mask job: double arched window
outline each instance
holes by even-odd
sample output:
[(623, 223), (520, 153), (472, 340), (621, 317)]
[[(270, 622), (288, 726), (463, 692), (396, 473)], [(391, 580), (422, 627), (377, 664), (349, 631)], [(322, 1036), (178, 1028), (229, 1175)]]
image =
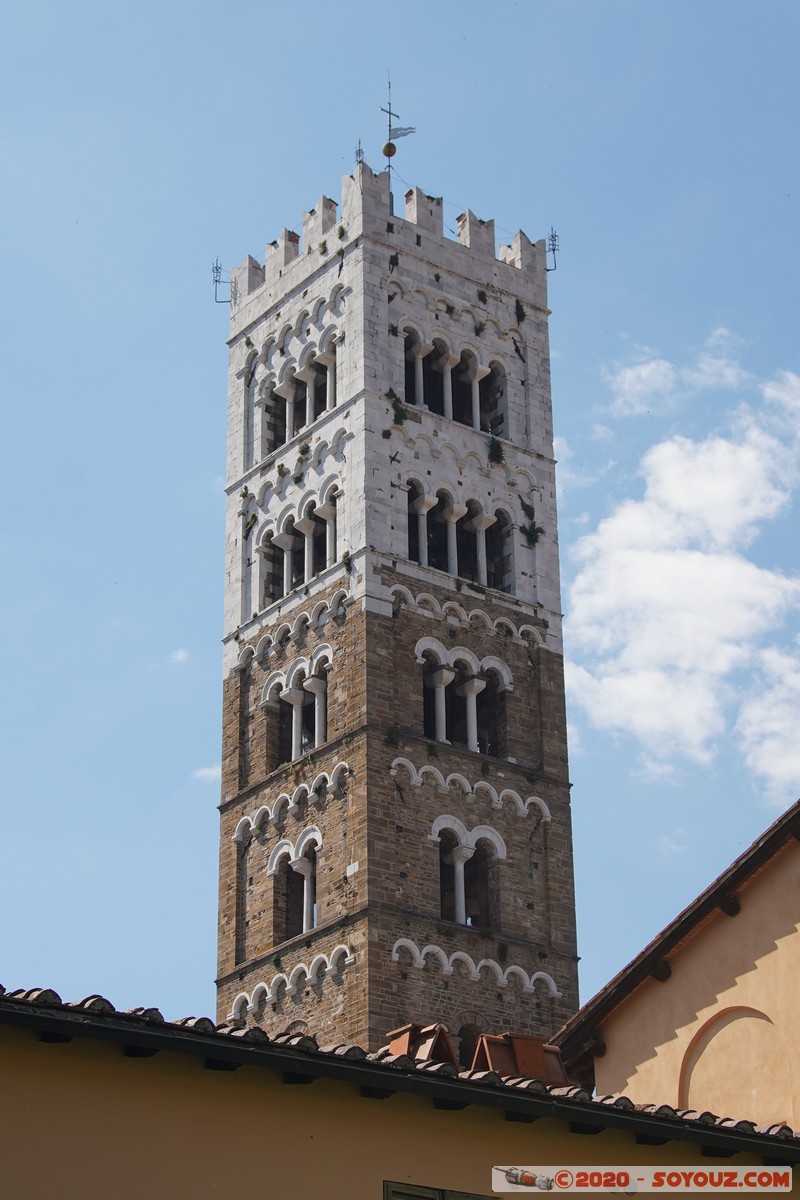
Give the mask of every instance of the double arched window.
[(499, 508), (486, 512), (477, 500), (471, 499), (459, 504), (447, 489), (441, 488), (433, 495), (426, 493), (422, 484), (413, 478), (408, 485), (408, 556), (410, 560), (445, 571), (454, 576), (507, 592), (513, 591), (513, 524), (508, 512)]
[(497, 862), (506, 857), (505, 843), (498, 833), (489, 826), (478, 826), (469, 833), (457, 817), (443, 816), (434, 821), (431, 838), (439, 841), (440, 913), (442, 919), (485, 930), (491, 929), (496, 925), (495, 898), (498, 891)]
[(331, 653), (328, 645), (317, 648), (309, 663), (306, 659), (297, 659), (287, 672), (275, 672), (265, 682), (262, 702), (268, 711), (267, 732), (268, 749), (273, 759), (270, 770), (285, 762), (292, 761), (327, 742), (327, 675), (330, 669)]
[(488, 366), (480, 364), (473, 350), (463, 350), (460, 355), (454, 354), (442, 339), (435, 339), (431, 345), (425, 343), (416, 329), (409, 326), (403, 330), (404, 344), (404, 399), (407, 404), (423, 407), (445, 418), (496, 436), (507, 436), (506, 373), (502, 364), (494, 359)]
[(273, 901), (273, 943), (277, 944), (315, 928), (317, 924), (317, 904), (316, 893), (317, 871), (317, 854), (322, 845), (321, 834), (315, 826), (303, 832), (294, 845), (287, 839), (282, 840), (273, 850), (268, 861), (267, 874), (274, 878)]

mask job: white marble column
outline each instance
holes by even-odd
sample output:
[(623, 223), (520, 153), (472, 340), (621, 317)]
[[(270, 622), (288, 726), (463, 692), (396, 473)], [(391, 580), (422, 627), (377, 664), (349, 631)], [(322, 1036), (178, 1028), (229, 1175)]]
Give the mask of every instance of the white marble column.
[(291, 532), (285, 531), (274, 536), (272, 540), (274, 544), (283, 551), (283, 596), (289, 595), (293, 587), (292, 555), (295, 542), (295, 535)]
[(448, 522), (447, 533), (448, 565), (448, 572), (457, 578), (458, 574), (457, 523), (467, 512), (467, 507), (463, 505), (454, 505), (443, 517)]
[(292, 705), (292, 746), (291, 757), (293, 761), (300, 757), (302, 752), (302, 708), (304, 693), (302, 688), (284, 688), (280, 694), (280, 699)]
[(329, 494), (329, 499), (323, 504), (317, 506), (314, 513), (326, 521), (326, 567), (332, 567), (336, 560), (336, 497)]
[(440, 666), (426, 678), (426, 685), (434, 688), (435, 714), (435, 740), (442, 743), (449, 744), (446, 734), (446, 688), (455, 678), (455, 669), (445, 666)]
[(476, 697), (486, 686), (486, 680), (473, 676), (458, 686), (458, 694), (463, 695), (466, 700), (467, 744), (468, 751), (479, 752), (479, 745), (477, 727), (477, 710)]
[(483, 586), (487, 586), (487, 570), (486, 549), (485, 530), (496, 522), (496, 517), (483, 514), (474, 517), (470, 523), (476, 537), (476, 551), (478, 583)]
[(315, 748), (323, 745), (327, 738), (327, 710), (326, 700), (327, 684), (326, 679), (318, 676), (312, 676), (304, 681), (303, 688), (314, 695), (314, 742)]
[(310, 516), (306, 516), (295, 522), (294, 529), (302, 534), (304, 539), (304, 582), (308, 583), (313, 577), (314, 540), (315, 520)]
[(466, 925), (466, 913), (464, 870), (465, 863), (474, 855), (474, 848), (463, 845), (458, 845), (453, 848), (451, 856), (454, 868), (454, 885), (455, 917), (456, 923)]
[(292, 869), (302, 876), (304, 881), (303, 902), (303, 932), (307, 932), (314, 928), (315, 875), (313, 862), (303, 857), (290, 860), (289, 864)]
[(424, 566), (428, 565), (427, 513), (437, 504), (437, 496), (422, 495), (416, 498), (409, 506), (409, 512), (417, 515), (418, 524), (419, 563)]
[(437, 365), (437, 369), (441, 370), (443, 377), (443, 401), (444, 417), (449, 420), (453, 420), (452, 383), (452, 369), (458, 364), (459, 360), (455, 355), (442, 356)]

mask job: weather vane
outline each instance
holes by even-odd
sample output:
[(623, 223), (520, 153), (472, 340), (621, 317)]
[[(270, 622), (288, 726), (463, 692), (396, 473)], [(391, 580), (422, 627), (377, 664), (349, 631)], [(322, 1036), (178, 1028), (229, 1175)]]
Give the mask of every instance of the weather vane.
[(407, 136), (416, 132), (416, 127), (402, 127), (393, 125), (393, 118), (398, 118), (399, 114), (392, 110), (391, 95), (391, 75), (387, 73), (387, 88), (388, 100), (387, 107), (380, 108), (387, 116), (387, 139), (382, 151), (387, 160), (387, 168), (389, 172), (391, 191), (391, 172), (392, 166), (391, 161), (396, 153), (395, 143), (399, 138)]

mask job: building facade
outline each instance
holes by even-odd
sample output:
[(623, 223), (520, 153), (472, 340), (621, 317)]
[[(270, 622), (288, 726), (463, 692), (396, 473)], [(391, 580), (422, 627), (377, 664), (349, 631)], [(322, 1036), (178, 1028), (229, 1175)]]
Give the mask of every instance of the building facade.
[(654, 1096), (683, 1110), (741, 1114), (761, 1125), (800, 1124), (800, 1079), (795, 1050), (800, 1038), (795, 986), (800, 969), (800, 800), (787, 811), (568, 1022), (555, 1039), (561, 1047), (571, 1076), (602, 1093), (624, 1093), (639, 1104)]
[(442, 201), (411, 188), (402, 218), (394, 214), (388, 177), (361, 163), (343, 182), (342, 209), (325, 197), (303, 217), (302, 238), (287, 230), (233, 275), (230, 349), (218, 997), (220, 1019), (380, 1046), (389, 1030), (410, 1021), (444, 1020), (467, 1056), (478, 1032), (510, 1030), (548, 1036), (577, 1008), (577, 973), (548, 342), (545, 246), (520, 234), (496, 256), (493, 224), (466, 212), (458, 220), (458, 242), (443, 236)]

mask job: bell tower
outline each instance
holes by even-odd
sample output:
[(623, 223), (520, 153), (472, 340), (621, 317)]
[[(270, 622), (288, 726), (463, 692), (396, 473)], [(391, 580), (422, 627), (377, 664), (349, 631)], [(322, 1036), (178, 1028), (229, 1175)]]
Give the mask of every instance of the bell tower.
[(545, 247), (520, 233), (496, 255), (493, 222), (461, 214), (457, 241), (443, 236), (442, 201), (413, 187), (405, 196), (405, 217), (394, 216), (388, 177), (362, 163), (343, 182), (341, 210), (324, 196), (302, 219), (302, 237), (285, 229), (267, 248), (263, 265), (250, 257), (234, 275), (230, 346), (218, 997), (219, 1019), (257, 1025), (270, 1033), (311, 1031), (324, 1045), (353, 1040), (376, 1049), (388, 1031), (408, 1021), (445, 1021), (465, 1054), (480, 1031), (549, 1034), (577, 1009), (577, 973), (548, 345)]

